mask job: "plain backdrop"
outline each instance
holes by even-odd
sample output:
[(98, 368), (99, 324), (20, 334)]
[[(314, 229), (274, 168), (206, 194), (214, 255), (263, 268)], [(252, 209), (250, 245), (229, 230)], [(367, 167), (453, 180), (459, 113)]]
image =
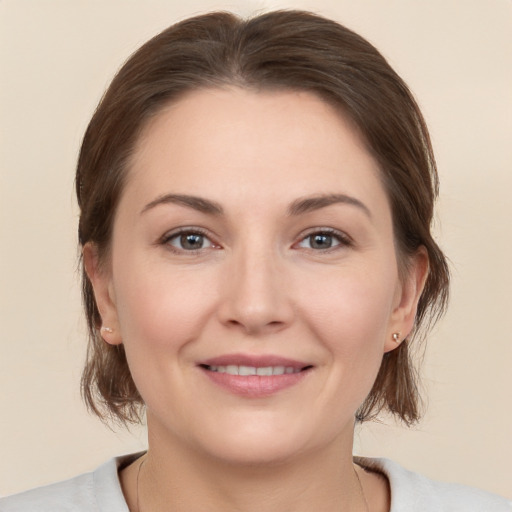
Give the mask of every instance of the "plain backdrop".
[(112, 432), (85, 411), (79, 397), (79, 379), (85, 351), (84, 323), (81, 314), (77, 266), (76, 232), (77, 210), (73, 193), (74, 168), (81, 137), (98, 100), (118, 67), (144, 41), (177, 20), (216, 8), (246, 14), (276, 8), (306, 8), (337, 19), (373, 42), (411, 86), (427, 118), (438, 160), (442, 186), (435, 233), (451, 261), (454, 278), (450, 311), (430, 336), (422, 371), (429, 405), (424, 421), (413, 431), (387, 423), (364, 426), (356, 431), (356, 453), (389, 457), (432, 478), (475, 485), (512, 498), (512, 336), (510, 327), (512, 315), (512, 202), (510, 198), (512, 187), (512, 2), (508, 0), (298, 0), (294, 1), (144, 0), (0, 0), (0, 489), (1, 495), (68, 477), (93, 468), (112, 456), (145, 448), (144, 429)]

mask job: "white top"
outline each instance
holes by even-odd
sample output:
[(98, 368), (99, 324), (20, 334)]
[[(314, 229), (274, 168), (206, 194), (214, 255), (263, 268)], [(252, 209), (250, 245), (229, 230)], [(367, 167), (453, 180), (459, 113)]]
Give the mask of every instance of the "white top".
[[(0, 499), (0, 512), (129, 512), (123, 495), (118, 476), (118, 469), (127, 465), (142, 454), (134, 454), (109, 460), (93, 472), (83, 474), (69, 480), (27, 491), (23, 493)], [(391, 493), (391, 512), (512, 512), (512, 502), (487, 492), (461, 485), (435, 482), (405, 469), (393, 461), (386, 459), (357, 458), (356, 462), (363, 466), (380, 472), (386, 475), (390, 483)]]

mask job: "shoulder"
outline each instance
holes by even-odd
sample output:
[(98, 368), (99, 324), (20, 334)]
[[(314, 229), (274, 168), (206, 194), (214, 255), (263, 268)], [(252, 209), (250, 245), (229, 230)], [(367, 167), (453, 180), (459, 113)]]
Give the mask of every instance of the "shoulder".
[(118, 476), (118, 468), (138, 456), (138, 455), (123, 457), (110, 460), (94, 471), (80, 475), (68, 480), (37, 488), (0, 499), (0, 512), (129, 512), (123, 495)]
[(386, 475), (390, 483), (391, 497), (391, 512), (409, 512), (413, 510), (417, 512), (512, 512), (512, 502), (491, 493), (475, 488), (458, 484), (453, 484), (434, 481), (416, 473), (409, 471), (393, 461), (386, 459), (379, 459), (357, 458), (356, 462), (367, 469), (381, 472)]
[(6, 498), (0, 499), (0, 512), (30, 512), (69, 511), (98, 510), (94, 502), (93, 473), (87, 473), (65, 481), (29, 490)]

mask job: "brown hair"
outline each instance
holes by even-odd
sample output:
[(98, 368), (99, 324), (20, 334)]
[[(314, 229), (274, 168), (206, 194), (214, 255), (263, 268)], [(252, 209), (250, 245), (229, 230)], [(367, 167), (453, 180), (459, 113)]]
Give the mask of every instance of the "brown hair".
[[(185, 93), (200, 88), (233, 85), (256, 90), (287, 89), (310, 91), (337, 107), (354, 122), (379, 165), (391, 205), (400, 271), (406, 272), (408, 260), (422, 245), (428, 254), (430, 270), (419, 304), (413, 334), (395, 350), (385, 354), (374, 387), (356, 415), (360, 421), (367, 420), (386, 409), (409, 424), (420, 419), (417, 380), (409, 346), (421, 327), (429, 326), (443, 311), (447, 301), (449, 276), (446, 260), (429, 232), (438, 188), (438, 179), (429, 135), (421, 113), (408, 88), (377, 50), (362, 37), (333, 21), (303, 11), (275, 11), (246, 20), (224, 12), (212, 13), (188, 19), (170, 27), (146, 43), (128, 60), (115, 77), (99, 105), (86, 131), (78, 160), (76, 190), (80, 209), (79, 244), (94, 243), (104, 260), (108, 252), (114, 216), (123, 188), (127, 165), (138, 137), (150, 117)], [(82, 381), (82, 392), (87, 405), (102, 418), (110, 417), (125, 422), (139, 421), (143, 403), (130, 374), (123, 347), (105, 344), (98, 332), (101, 319), (87, 275), (82, 268), (84, 301), (89, 331), (89, 346)]]

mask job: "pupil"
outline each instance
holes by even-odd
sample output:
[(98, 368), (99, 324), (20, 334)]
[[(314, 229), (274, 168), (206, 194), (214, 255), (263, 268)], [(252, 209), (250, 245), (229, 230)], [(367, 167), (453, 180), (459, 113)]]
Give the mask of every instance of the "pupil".
[(193, 234), (186, 234), (181, 236), (181, 241), (180, 239), (181, 244), (184, 249), (198, 249), (202, 247), (203, 239), (203, 235)]
[(311, 246), (313, 248), (321, 249), (330, 248), (332, 245), (332, 236), (324, 234), (317, 234), (312, 237), (312, 241)]

